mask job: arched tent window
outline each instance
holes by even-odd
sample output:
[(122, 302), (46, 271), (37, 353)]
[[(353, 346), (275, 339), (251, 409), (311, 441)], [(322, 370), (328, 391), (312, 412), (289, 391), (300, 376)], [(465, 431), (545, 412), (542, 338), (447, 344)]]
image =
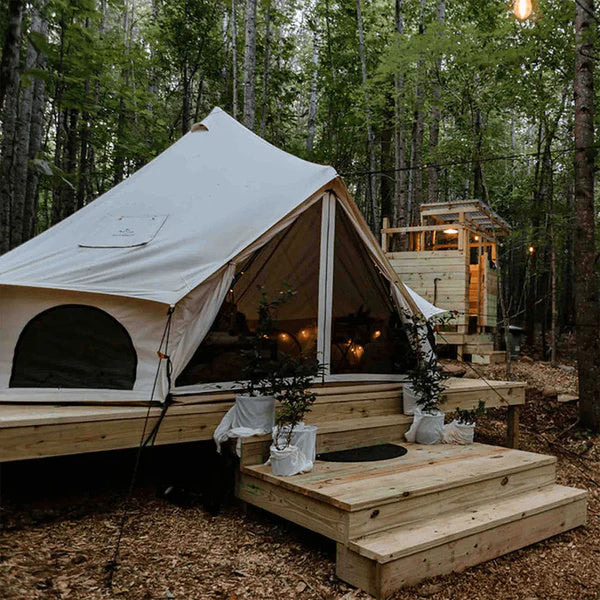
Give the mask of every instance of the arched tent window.
[(10, 387), (37, 388), (132, 389), (135, 383), (137, 364), (137, 354), (127, 330), (113, 317), (99, 308), (85, 305), (60, 305), (44, 311), (33, 318), (24, 328), (16, 345), (10, 382)]

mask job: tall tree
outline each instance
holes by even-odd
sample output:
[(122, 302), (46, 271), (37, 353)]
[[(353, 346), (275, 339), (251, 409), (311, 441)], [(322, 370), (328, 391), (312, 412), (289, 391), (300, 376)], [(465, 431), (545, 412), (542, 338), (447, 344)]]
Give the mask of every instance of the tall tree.
[[(429, 148), (430, 158), (433, 163), (427, 167), (427, 188), (428, 202), (437, 202), (439, 193), (439, 169), (435, 155), (439, 141), (441, 114), (440, 104), (441, 94), (441, 85), (439, 80), (441, 76), (442, 61), (440, 57), (436, 57), (434, 64), (434, 71), (433, 100), (431, 110), (431, 120), (429, 132)], [(445, 21), (445, 0), (439, 0), (437, 7), (437, 20), (440, 26), (443, 26)]]
[(262, 89), (261, 110), (260, 136), (264, 138), (268, 111), (269, 89), (270, 60), (271, 56), (271, 0), (267, 0), (267, 4), (265, 14), (265, 45), (263, 71)]
[(576, 0), (576, 48), (574, 89), (575, 111), (575, 196), (576, 222), (575, 273), (577, 354), (579, 383), (579, 414), (582, 425), (596, 432), (600, 432), (600, 321), (597, 295), (598, 291), (597, 254), (595, 235), (594, 185), (595, 150), (594, 145), (594, 62), (593, 57), (595, 28), (594, 24), (595, 16), (593, 0)]
[(12, 223), (12, 206), (15, 182), (14, 177), (14, 158), (16, 147), (15, 137), (17, 128), (18, 103), (20, 76), (19, 67), (20, 47), (22, 32), (21, 28), (24, 4), (23, 0), (10, 0), (8, 7), (8, 21), (0, 64), (0, 112), (2, 119), (2, 140), (0, 146), (0, 254), (8, 251), (11, 247)]
[(313, 70), (311, 80), (311, 87), (308, 111), (307, 133), (306, 142), (306, 147), (308, 151), (312, 151), (314, 142), (315, 132), (315, 124), (317, 112), (317, 100), (318, 68), (319, 55), (318, 40), (318, 34), (316, 28), (313, 34), (313, 45), (312, 60)]
[(244, 100), (243, 113), (243, 122), (245, 126), (254, 131), (255, 123), (255, 91), (256, 85), (255, 81), (256, 63), (256, 32), (257, 10), (257, 0), (246, 0), (245, 44), (243, 75)]
[[(407, 166), (406, 111), (402, 101), (405, 87), (405, 76), (398, 67), (394, 75), (395, 110), (394, 121), (394, 190), (392, 216), (392, 225), (396, 227), (400, 226), (405, 217), (407, 196)], [(395, 0), (395, 28), (399, 42), (404, 33), (404, 0)]]
[[(424, 109), (424, 86), (423, 79), (424, 59), (420, 55), (417, 68), (417, 82), (415, 86), (415, 96), (414, 111), (411, 142), (408, 198), (407, 207), (407, 224), (411, 225), (414, 222), (419, 210), (419, 206), (422, 200), (423, 184), (423, 175), (421, 170), (424, 122), (423, 107)], [(419, 35), (424, 35), (425, 31), (425, 12), (426, 0), (420, 0)]]
[(375, 140), (372, 122), (371, 109), (368, 85), (366, 58), (361, 0), (356, 0), (356, 12), (358, 28), (359, 46), (359, 53), (361, 68), (362, 83), (364, 88), (365, 112), (365, 117), (367, 132), (367, 142), (368, 166), (366, 196), (367, 200), (366, 205), (366, 220), (373, 229), (376, 224), (376, 217), (375, 196), (376, 198), (375, 183), (376, 160), (375, 153)]

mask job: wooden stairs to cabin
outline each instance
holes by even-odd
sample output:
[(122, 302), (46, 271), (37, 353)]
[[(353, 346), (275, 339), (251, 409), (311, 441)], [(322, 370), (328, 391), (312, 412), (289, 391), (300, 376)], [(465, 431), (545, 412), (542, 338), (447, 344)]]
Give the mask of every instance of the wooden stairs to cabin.
[[(445, 445), (427, 446), (403, 443), (408, 450), (406, 455), (390, 460), (356, 463), (316, 462), (312, 472), (289, 477), (277, 477), (263, 464), (268, 455), (269, 441), (267, 435), (244, 439), (237, 493), (240, 499), (337, 541), (337, 574), (341, 579), (366, 591), (379, 599), (385, 599), (404, 586), (415, 584), (425, 578), (464, 569), (586, 523), (587, 492), (556, 485), (555, 480), (555, 458), (506, 448), (479, 444), (464, 446)], [(392, 407), (390, 402), (371, 398), (369, 408), (357, 412), (333, 406), (317, 408), (307, 421), (318, 425), (317, 452), (339, 450), (383, 443), (400, 443), (412, 419)], [(353, 398), (347, 408), (359, 400)]]

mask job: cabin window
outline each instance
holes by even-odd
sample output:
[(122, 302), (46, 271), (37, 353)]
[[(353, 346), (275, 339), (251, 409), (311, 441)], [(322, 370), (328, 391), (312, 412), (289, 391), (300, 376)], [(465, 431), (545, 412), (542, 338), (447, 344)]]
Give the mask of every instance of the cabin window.
[(331, 353), (331, 374), (358, 373), (381, 374), (405, 374), (414, 364), (414, 356), (391, 295), (390, 284), (381, 274), (373, 263), (361, 240), (342, 209), (336, 211), (334, 255)]
[(183, 371), (176, 379), (176, 387), (207, 383), (234, 382), (243, 380), (244, 350), (249, 348), (250, 336), (256, 329), (258, 322), (258, 306), (264, 289), (268, 299), (274, 299), (287, 284), (296, 292), (289, 301), (279, 306), (274, 316), (273, 333), (264, 343), (265, 360), (283, 360), (285, 355), (316, 354), (317, 344), (321, 211), (321, 202), (317, 202), (292, 224), (255, 253), (237, 273), (233, 285), (210, 330)]
[(11, 388), (73, 388), (96, 389), (133, 389), (136, 377), (137, 355), (131, 339), (125, 328), (113, 317), (99, 308), (85, 305), (61, 305), (49, 309), (37, 315), (25, 326), (16, 345), (10, 382)]

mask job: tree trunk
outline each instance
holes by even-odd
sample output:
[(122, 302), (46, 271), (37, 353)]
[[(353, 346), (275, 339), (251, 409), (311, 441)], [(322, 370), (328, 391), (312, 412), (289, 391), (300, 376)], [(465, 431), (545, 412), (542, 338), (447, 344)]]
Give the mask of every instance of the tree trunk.
[[(32, 85), (32, 102), (29, 134), (28, 163), (36, 159), (41, 149), (43, 132), (45, 99), (45, 83), (43, 78), (34, 78)], [(36, 234), (37, 218), (38, 190), (39, 171), (36, 167), (28, 169), (25, 193), (22, 237), (25, 242)], [(48, 33), (48, 24), (45, 18), (41, 18), (38, 13), (39, 23), (36, 17), (37, 11), (33, 11), (31, 29), (46, 38)], [(46, 60), (42, 53), (36, 52), (36, 59), (34, 67), (41, 71), (45, 66)], [(36, 49), (30, 44), (30, 48)]]
[(2, 139), (0, 147), (0, 255), (11, 248), (11, 205), (13, 201), (13, 176), (15, 145), (15, 137), (17, 126), (18, 96), (20, 79), (19, 68), (19, 61), (23, 4), (22, 0), (10, 0), (8, 7), (8, 21), (0, 66), (0, 113), (2, 117)]
[[(17, 129), (15, 139), (15, 148), (12, 178), (13, 182), (12, 206), (11, 211), (11, 247), (16, 247), (29, 237), (24, 238), (25, 232), (30, 230), (30, 224), (25, 221), (27, 211), (27, 219), (31, 219), (31, 210), (26, 209), (26, 198), (28, 171), (30, 156), (30, 139), (36, 79), (31, 77), (26, 87), (22, 87), (22, 91), (17, 122)], [(39, 54), (34, 45), (29, 42), (24, 65), (25, 71), (30, 72), (37, 66)], [(38, 34), (42, 32), (42, 21), (37, 7), (34, 3), (32, 10), (30, 32)]]
[(237, 26), (236, 3), (237, 0), (232, 0), (231, 5), (231, 24), (232, 46), (232, 111), (234, 119), (237, 119), (238, 111), (238, 76), (237, 53)]
[(317, 31), (315, 28), (313, 42), (313, 49), (312, 64), (313, 68), (311, 85), (311, 89), (308, 112), (307, 134), (306, 147), (308, 151), (312, 151), (313, 149), (315, 133), (315, 126), (317, 106), (318, 62), (319, 57), (318, 46), (318, 36)]
[[(439, 81), (442, 64), (441, 58), (437, 58), (435, 62), (435, 78), (437, 81), (433, 88), (433, 101), (431, 111), (431, 118), (429, 140), (429, 152), (431, 164), (427, 167), (427, 187), (428, 203), (437, 202), (439, 198), (439, 168), (437, 164), (436, 152), (439, 141), (439, 136), (441, 116), (440, 104), (441, 90)], [(445, 0), (439, 0), (437, 8), (437, 19), (440, 24), (444, 26), (445, 20)]]
[(270, 0), (268, 0), (265, 17), (265, 49), (263, 69), (262, 92), (261, 113), (260, 136), (264, 138), (266, 126), (268, 110), (269, 88), (270, 53), (271, 51), (271, 25), (270, 20), (271, 4)]
[[(394, 191), (392, 215), (392, 227), (398, 227), (405, 223), (406, 217), (407, 187), (407, 168), (406, 113), (403, 105), (405, 85), (403, 73), (395, 73), (395, 109), (394, 132)], [(396, 0), (395, 7), (396, 31), (399, 37), (404, 34), (404, 27), (403, 0)]]
[(257, 6), (257, 0), (246, 0), (245, 48), (244, 57), (244, 96), (243, 119), (244, 125), (251, 130), (254, 130), (255, 124), (255, 81), (256, 59), (256, 28)]
[(361, 0), (356, 0), (356, 11), (358, 27), (359, 45), (359, 51), (361, 66), (362, 84), (363, 82), (365, 101), (365, 113), (367, 129), (367, 151), (369, 159), (369, 171), (367, 176), (366, 197), (366, 219), (372, 230), (376, 227), (375, 186), (375, 175), (376, 167), (374, 134), (371, 119), (371, 111), (368, 87), (366, 59), (364, 36), (364, 31), (361, 7)]
[[(407, 224), (412, 225), (417, 219), (419, 212), (419, 207), (422, 201), (423, 184), (423, 180), (421, 168), (422, 158), (423, 132), (423, 115), (424, 87), (422, 81), (418, 81), (415, 90), (415, 101), (412, 134), (409, 178), (407, 210)], [(424, 34), (425, 30), (424, 14), (425, 8), (425, 0), (421, 0), (420, 5), (420, 11), (419, 34)], [(424, 61), (421, 57), (418, 62), (417, 75), (418, 78), (422, 77), (422, 73), (424, 66)]]
[(596, 264), (597, 254), (595, 241), (594, 178), (595, 157), (594, 140), (594, 89), (593, 85), (594, 67), (594, 5), (593, 0), (579, 0), (576, 4), (576, 50), (574, 88), (575, 110), (575, 203), (576, 215), (575, 274), (577, 351), (579, 388), (579, 416), (581, 425), (595, 432), (600, 432), (600, 353), (599, 312), (597, 299), (598, 279)]

